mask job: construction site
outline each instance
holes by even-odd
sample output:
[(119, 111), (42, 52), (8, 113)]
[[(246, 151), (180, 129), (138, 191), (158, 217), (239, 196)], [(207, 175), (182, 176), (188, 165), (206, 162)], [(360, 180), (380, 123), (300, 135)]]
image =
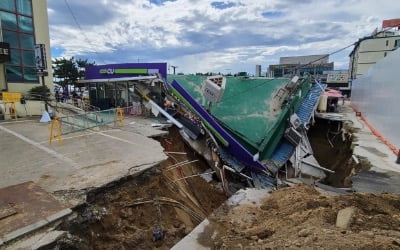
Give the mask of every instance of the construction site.
[[(101, 110), (87, 105), (83, 107), (51, 100), (40, 101), (43, 106), (43, 115), (20, 117), (14, 113), (13, 119), (0, 122), (2, 171), (0, 195), (0, 248), (9, 249), (241, 249), (245, 248), (268, 249), (315, 248), (336, 249), (400, 249), (400, 200), (399, 169), (395, 155), (387, 145), (375, 135), (349, 101), (341, 97), (337, 112), (329, 112), (327, 103), (333, 92), (318, 82), (311, 85), (309, 77), (276, 80), (212, 77), (173, 76), (167, 85), (161, 78), (135, 79), (133, 93), (138, 102), (134, 106)], [(209, 97), (203, 90), (208, 87), (219, 90)], [(236, 106), (231, 105), (231, 97), (236, 95)], [(246, 95), (253, 96), (252, 103), (247, 103)], [(45, 103), (51, 112), (44, 111)], [(260, 88), (264, 88), (262, 95), (258, 95)], [(218, 94), (221, 99), (212, 101)]]
[(398, 15), (399, 3), (392, 1), (311, 1), (289, 1), (195, 1), (173, 0), (93, 1), (0, 0), (0, 250), (143, 249), (400, 249), (400, 112), (398, 108), (400, 50), (400, 19), (385, 19)]

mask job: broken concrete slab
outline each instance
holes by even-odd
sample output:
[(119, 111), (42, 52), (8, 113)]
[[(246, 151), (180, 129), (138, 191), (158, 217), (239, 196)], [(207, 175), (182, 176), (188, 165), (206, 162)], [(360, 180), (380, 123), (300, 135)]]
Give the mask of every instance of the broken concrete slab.
[(360, 192), (383, 193), (383, 192), (396, 193), (400, 193), (400, 173), (391, 171), (382, 172), (378, 172), (369, 170), (370, 171), (363, 171), (352, 177), (352, 187), (354, 191)]
[(51, 230), (54, 228), (51, 228), (35, 234), (29, 236), (18, 241), (13, 242), (9, 244), (4, 248), (5, 250), (22, 249), (27, 249), (31, 250), (36, 249), (40, 249), (47, 246), (64, 237), (68, 233), (65, 231)]
[[(141, 134), (117, 128), (105, 127), (95, 130), (90, 130), (64, 135), (62, 145), (55, 143), (48, 145), (49, 124), (42, 124), (38, 121), (24, 120), (24, 121), (0, 123), (0, 157), (2, 161), (2, 175), (0, 179), (0, 188), (5, 188), (17, 185), (21, 183), (34, 181), (38, 186), (43, 187), (42, 191), (52, 193), (56, 199), (43, 206), (45, 212), (53, 204), (59, 204), (60, 200), (63, 205), (62, 209), (57, 209), (42, 216), (32, 216), (36, 219), (28, 220), (18, 220), (18, 223), (12, 223), (8, 221), (22, 216), (18, 209), (15, 215), (10, 214), (1, 220), (0, 224), (15, 225), (15, 228), (11, 228), (0, 226), (1, 231), (0, 238), (2, 244), (26, 234), (46, 226), (51, 222), (71, 213), (70, 208), (85, 202), (87, 193), (94, 189), (102, 187), (131, 175), (135, 175), (155, 166), (167, 158), (160, 143)], [(153, 131), (146, 129), (147, 135), (156, 135), (161, 131), (157, 129)], [(27, 207), (25, 211), (31, 211)], [(36, 196), (32, 195), (32, 200)]]
[(344, 128), (350, 131), (353, 137), (353, 146), (354, 154), (363, 158), (367, 158), (372, 166), (372, 170), (380, 172), (391, 171), (400, 172), (400, 168), (398, 164), (395, 163), (397, 157), (390, 149), (390, 148), (386, 145), (374, 135), (365, 123), (360, 117), (356, 115), (355, 111), (350, 107), (350, 103), (346, 102), (342, 109), (342, 111), (347, 120), (344, 125)]
[(33, 182), (28, 182), (0, 189), (0, 197), (5, 203), (10, 204), (16, 211), (16, 213), (0, 220), (0, 237), (4, 243), (15, 239), (23, 235), (39, 229), (40, 228), (46, 225), (62, 218), (68, 215), (72, 212), (71, 209), (65, 207), (49, 194)]
[(343, 229), (347, 229), (351, 224), (355, 214), (356, 210), (356, 208), (352, 207), (348, 207), (344, 209), (343, 209), (338, 212), (336, 222), (336, 226)]
[(100, 131), (85, 131), (63, 136), (63, 146), (56, 143), (48, 146), (48, 125), (41, 124), (37, 121), (24, 121), (26, 122), (0, 124), (1, 147), (0, 156), (3, 161), (3, 174), (0, 178), (0, 188), (28, 181), (34, 181), (49, 192), (77, 190), (87, 190), (105, 185), (119, 179), (142, 171), (158, 164), (167, 158), (159, 142), (136, 133), (118, 129), (104, 128)]
[[(124, 118), (125, 126), (121, 128), (121, 130), (128, 131), (142, 135), (146, 137), (152, 138), (156, 137), (165, 136), (168, 134), (168, 130), (163, 130), (163, 128), (172, 126), (172, 124), (165, 123), (161, 124), (158, 120), (154, 119), (147, 119), (139, 117), (128, 117), (130, 116)], [(154, 124), (158, 124), (163, 126), (154, 126)]]
[(52, 243), (65, 236), (68, 233), (65, 231), (59, 231), (55, 230), (47, 233), (40, 238), (36, 243), (32, 245), (31, 249), (40, 249), (38, 248), (44, 247), (51, 244)]
[(346, 102), (342, 109), (343, 114), (347, 120), (344, 124), (344, 129), (351, 133), (353, 140), (352, 146), (356, 161), (359, 159), (365, 159), (369, 163), (371, 167), (369, 171), (364, 171), (352, 177), (353, 186), (352, 187), (355, 192), (371, 192), (375, 193), (390, 192), (400, 192), (400, 188), (396, 188), (400, 182), (400, 165), (396, 164), (397, 157), (386, 144), (376, 137), (360, 117), (356, 115), (355, 111), (350, 107), (350, 103)]

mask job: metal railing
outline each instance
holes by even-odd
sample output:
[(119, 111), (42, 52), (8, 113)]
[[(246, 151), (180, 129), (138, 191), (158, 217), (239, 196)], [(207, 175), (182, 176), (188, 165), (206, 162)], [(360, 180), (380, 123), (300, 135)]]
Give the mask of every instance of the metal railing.
[[(104, 126), (112, 124), (114, 125), (119, 118), (117, 116), (117, 112), (118, 108), (113, 108), (114, 109), (100, 110), (102, 111), (85, 112), (85, 113), (59, 117), (59, 121), (61, 122), (62, 126), (62, 134), (66, 134), (85, 130), (97, 127)], [(137, 116), (145, 114), (144, 110), (143, 105), (136, 105), (132, 106), (120, 108), (123, 112), (123, 116)]]
[(79, 114), (61, 117), (59, 119), (62, 125), (62, 134), (66, 134), (76, 132), (101, 126), (109, 125), (114, 123), (116, 118), (116, 109), (109, 109), (107, 110), (88, 112), (83, 114)]

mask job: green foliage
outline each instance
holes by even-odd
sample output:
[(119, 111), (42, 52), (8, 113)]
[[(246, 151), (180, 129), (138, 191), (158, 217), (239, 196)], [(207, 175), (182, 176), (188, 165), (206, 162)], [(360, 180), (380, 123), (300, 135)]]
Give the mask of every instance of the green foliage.
[(26, 96), (27, 99), (36, 100), (49, 100), (51, 95), (50, 90), (47, 86), (36, 86), (38, 87), (33, 87), (32, 89), (28, 91), (28, 96)]
[(80, 79), (84, 79), (85, 75), (85, 67), (88, 66), (95, 65), (95, 62), (88, 62), (88, 59), (76, 59), (72, 56), (70, 59), (64, 58), (54, 59), (53, 62), (53, 74), (56, 83), (67, 89), (67, 85), (73, 85), (77, 87), (83, 87), (79, 84), (76, 82)]

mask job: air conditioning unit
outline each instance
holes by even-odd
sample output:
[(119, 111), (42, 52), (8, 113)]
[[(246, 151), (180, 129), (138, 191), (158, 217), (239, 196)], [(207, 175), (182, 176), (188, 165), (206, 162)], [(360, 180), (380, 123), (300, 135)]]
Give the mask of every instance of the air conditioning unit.
[(295, 129), (298, 129), (301, 125), (301, 121), (297, 114), (294, 114), (290, 116), (290, 122), (291, 126)]
[(296, 146), (301, 142), (302, 135), (295, 129), (293, 127), (289, 127), (291, 128), (286, 129), (284, 136), (289, 142)]

